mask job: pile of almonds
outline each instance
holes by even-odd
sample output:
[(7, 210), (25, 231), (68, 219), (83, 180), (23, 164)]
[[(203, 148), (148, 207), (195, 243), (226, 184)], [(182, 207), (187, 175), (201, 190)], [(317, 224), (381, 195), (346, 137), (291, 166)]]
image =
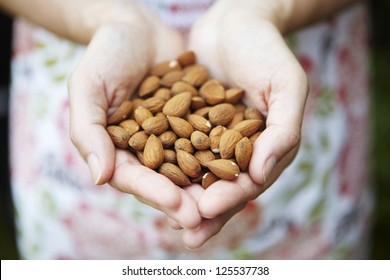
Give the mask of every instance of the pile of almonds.
[(260, 134), (263, 129), (263, 118), (260, 112), (254, 108), (246, 107), (241, 101), (245, 90), (238, 88), (227, 88), (219, 81), (210, 77), (207, 69), (203, 66), (196, 63), (196, 57), (193, 51), (186, 51), (173, 60), (165, 61), (154, 66), (147, 77), (141, 82), (135, 98), (124, 101), (112, 115), (107, 118), (107, 130), (116, 148), (127, 149), (134, 153), (142, 164), (163, 174), (178, 186), (187, 186), (193, 183), (200, 183), (205, 189), (219, 179), (234, 180), (243, 172), (247, 170), (252, 153), (254, 141)]

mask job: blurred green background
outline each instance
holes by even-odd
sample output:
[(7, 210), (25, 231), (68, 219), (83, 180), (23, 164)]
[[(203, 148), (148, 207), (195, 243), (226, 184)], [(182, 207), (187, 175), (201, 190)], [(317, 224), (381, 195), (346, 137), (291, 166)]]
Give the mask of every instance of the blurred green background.
[[(370, 2), (372, 25), (372, 58), (371, 62), (372, 70), (372, 84), (373, 88), (372, 99), (372, 128), (374, 133), (373, 142), (373, 175), (377, 196), (377, 204), (374, 219), (374, 225), (372, 236), (371, 259), (390, 259), (390, 244), (389, 240), (390, 234), (390, 173), (388, 169), (390, 168), (390, 147), (389, 143), (390, 135), (390, 33), (389, 29), (390, 23), (390, 0), (374, 0)], [(2, 148), (0, 152), (0, 210), (0, 259), (18, 259), (18, 255), (16, 250), (12, 217), (12, 207), (9, 197), (9, 191), (5, 186), (7, 183), (8, 172), (6, 164), (7, 158), (6, 148), (7, 144), (7, 133), (8, 119), (6, 115), (0, 116), (0, 147)], [(9, 55), (9, 47), (2, 42), (1, 44), (1, 65), (4, 65), (4, 55)], [(5, 74), (1, 73), (0, 77), (4, 80), (8, 78)], [(1, 25), (6, 25), (10, 22), (4, 22), (1, 18)], [(2, 36), (7, 34), (2, 29)]]

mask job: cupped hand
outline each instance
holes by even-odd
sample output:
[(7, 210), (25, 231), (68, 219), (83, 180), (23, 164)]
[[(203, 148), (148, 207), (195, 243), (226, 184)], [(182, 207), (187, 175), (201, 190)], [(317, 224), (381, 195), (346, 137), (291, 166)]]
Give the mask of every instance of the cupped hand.
[(128, 9), (124, 8), (121, 12), (126, 13), (120, 20), (115, 19), (109, 20), (100, 26), (94, 34), (83, 57), (69, 79), (70, 117), (70, 132), (72, 140), (81, 155), (88, 164), (93, 178), (96, 184), (109, 183), (116, 188), (122, 191), (133, 195), (143, 202), (165, 213), (183, 227), (188, 228), (196, 227), (201, 220), (195, 200), (184, 190), (176, 186), (163, 176), (141, 165), (135, 157), (128, 152), (116, 150), (106, 130), (106, 119), (123, 101), (129, 98), (152, 65), (158, 62), (175, 57), (183, 50), (183, 43), (181, 37), (158, 19), (158, 17), (141, 5), (137, 5), (135, 1), (130, 2)]
[(254, 144), (254, 150), (247, 174), (241, 174), (235, 182), (218, 181), (205, 190), (198, 190), (196, 194), (199, 210), (204, 219), (199, 227), (195, 230), (184, 230), (183, 241), (189, 248), (197, 248), (222, 229), (224, 224), (236, 213), (242, 209), (247, 202), (256, 198), (270, 186), (293, 160), (299, 147), (302, 121), (305, 103), (308, 91), (308, 83), (305, 73), (286, 44), (281, 33), (273, 21), (271, 10), (266, 4), (273, 1), (256, 1), (252, 0), (238, 1), (225, 0), (216, 2), (204, 16), (194, 26), (190, 37), (189, 48), (196, 51), (199, 63), (207, 66), (213, 76), (232, 86), (243, 88), (246, 92), (245, 101), (249, 106), (254, 106), (261, 111), (266, 118), (266, 127)]

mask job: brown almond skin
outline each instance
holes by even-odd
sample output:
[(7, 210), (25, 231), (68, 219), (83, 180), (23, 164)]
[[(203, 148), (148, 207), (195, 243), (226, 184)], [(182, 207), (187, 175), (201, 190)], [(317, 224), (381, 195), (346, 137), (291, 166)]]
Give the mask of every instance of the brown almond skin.
[(244, 137), (237, 131), (233, 130), (226, 130), (223, 134), (220, 140), (219, 146), (220, 154), (222, 159), (230, 159), (234, 157), (235, 149), (236, 144)]
[(125, 100), (125, 101), (121, 103), (121, 104), (117, 109), (112, 115), (108, 117), (107, 122), (108, 125), (111, 125), (116, 124), (128, 118), (132, 112), (133, 104), (130, 100)]
[(205, 118), (208, 118), (208, 114), (211, 108), (211, 106), (206, 106), (204, 107), (199, 109), (194, 112), (193, 114), (196, 114), (201, 116)]
[(144, 164), (143, 152), (139, 151), (134, 152), (136, 153), (136, 156), (139, 161), (143, 166)]
[(153, 75), (155, 75), (159, 77), (162, 77), (169, 72), (179, 70), (181, 70), (181, 67), (180, 63), (176, 60), (171, 60), (167, 61), (164, 61), (160, 63), (159, 63), (152, 68), (151, 73)]
[(119, 126), (115, 126), (113, 125), (107, 127), (107, 131), (111, 138), (113, 142), (116, 147), (121, 149), (125, 149), (128, 147), (128, 143), (130, 136), (130, 134), (123, 128)]
[(139, 125), (142, 126), (142, 123), (148, 118), (153, 117), (152, 111), (151, 113), (150, 110), (141, 106), (139, 106), (134, 112), (134, 118)]
[(225, 102), (227, 103), (234, 104), (241, 100), (244, 94), (245, 93), (243, 89), (237, 88), (232, 88), (225, 91), (225, 97), (226, 95)]
[(162, 144), (165, 149), (169, 148), (174, 145), (174, 144), (177, 139), (177, 135), (172, 131), (166, 131), (160, 135), (159, 134), (159, 138)]
[(244, 120), (236, 124), (233, 128), (233, 130), (235, 130), (241, 133), (243, 137), (250, 137), (259, 130), (262, 124), (262, 120), (253, 119), (251, 120)]
[(144, 131), (140, 131), (131, 136), (128, 142), (129, 146), (135, 150), (138, 151), (143, 151), (146, 143), (149, 137), (149, 135)]
[(204, 151), (199, 151), (195, 152), (194, 156), (196, 157), (202, 167), (207, 167), (207, 163), (213, 160), (215, 160), (215, 155), (209, 150), (202, 150)]
[(161, 85), (169, 88), (176, 82), (181, 81), (184, 76), (184, 72), (179, 70), (175, 70), (167, 73), (161, 78), (160, 83)]
[(153, 97), (158, 97), (163, 99), (167, 101), (168, 100), (171, 98), (172, 94), (170, 89), (166, 88), (162, 88), (158, 89), (154, 94)]
[(247, 170), (252, 154), (253, 150), (253, 145), (249, 138), (245, 137), (244, 137), (236, 144), (235, 149), (235, 156), (236, 162), (240, 169), (243, 172)]
[(178, 164), (181, 170), (188, 176), (194, 178), (199, 176), (201, 172), (201, 168), (200, 164), (196, 158), (194, 156), (187, 152), (182, 150), (176, 150), (176, 155)]
[(161, 135), (163, 133), (168, 129), (169, 125), (168, 120), (164, 117), (153, 117), (146, 119), (142, 124), (142, 129), (143, 127), (144, 131), (150, 135), (153, 134), (157, 136)]
[(254, 144), (256, 140), (260, 135), (262, 132), (263, 131), (259, 131), (254, 134), (249, 138), (252, 143), (253, 144)]
[(138, 92), (139, 97), (145, 97), (150, 95), (156, 91), (159, 88), (160, 84), (160, 78), (154, 75), (153, 75), (146, 77), (141, 83)]
[(143, 153), (143, 157), (144, 165), (152, 169), (155, 169), (159, 167), (164, 161), (164, 150), (162, 145), (159, 139), (153, 134), (152, 135), (151, 134), (146, 142)]
[(229, 124), (227, 127), (229, 129), (233, 129), (234, 126), (238, 123), (244, 120), (244, 113), (240, 112), (236, 113), (235, 112), (233, 119)]
[(191, 154), (193, 154), (195, 151), (194, 147), (189, 139), (184, 138), (180, 138), (176, 140), (174, 144), (174, 149), (177, 150), (183, 150)]
[(168, 116), (168, 120), (171, 128), (176, 134), (178, 136), (184, 138), (190, 138), (191, 135), (194, 130), (191, 124), (190, 123), (183, 119), (178, 117)]
[(194, 98), (193, 96), (191, 100), (191, 104), (190, 106), (191, 110), (195, 111), (202, 108), (206, 106), (206, 102), (205, 101), (202, 97), (198, 96), (194, 96)]
[(199, 91), (201, 97), (202, 96), (208, 105), (215, 105), (224, 102), (225, 98), (225, 90), (224, 88), (219, 81), (212, 79), (203, 84)]
[(244, 112), (244, 116), (246, 120), (253, 119), (255, 119), (262, 120), (262, 116), (260, 112), (261, 111), (259, 111), (255, 108), (247, 108)]
[(163, 113), (167, 116), (182, 117), (186, 115), (189, 110), (191, 103), (192, 94), (189, 92), (184, 92), (179, 94), (178, 94), (173, 97), (166, 102), (162, 110)]
[(165, 105), (166, 101), (164, 98), (158, 97), (151, 97), (149, 98), (144, 100), (144, 102), (142, 102), (141, 106), (148, 109), (154, 114), (155, 114), (162, 111), (163, 106)]
[(135, 133), (139, 131), (140, 127), (138, 123), (134, 120), (132, 119), (128, 119), (119, 123), (119, 126), (125, 129), (129, 134), (129, 136), (131, 136), (135, 134)]
[(205, 150), (209, 148), (211, 143), (209, 137), (204, 133), (200, 131), (194, 131), (191, 135), (191, 142), (194, 147), (198, 150)]
[(231, 181), (236, 179), (239, 175), (240, 174), (240, 170), (237, 164), (230, 160), (224, 159), (216, 159), (218, 160), (210, 161), (207, 165), (207, 166), (210, 170), (213, 173), (218, 177), (222, 179)]
[(186, 51), (182, 53), (177, 57), (177, 60), (183, 67), (195, 64), (196, 62), (196, 56), (194, 52), (192, 51)]
[(207, 172), (203, 175), (202, 179), (201, 184), (204, 189), (206, 189), (212, 184), (221, 179), (215, 175), (215, 174), (211, 172)]
[(187, 175), (176, 165), (168, 162), (162, 164), (159, 169), (159, 173), (165, 176), (170, 179), (173, 183), (181, 187), (183, 187), (191, 185), (191, 182)]
[(196, 88), (189, 84), (183, 81), (178, 81), (173, 84), (171, 88), (172, 94), (175, 95), (179, 94), (183, 92), (189, 92), (191, 93), (193, 97), (198, 95), (198, 91)]
[(221, 103), (223, 104), (216, 105), (211, 108), (208, 114), (209, 120), (212, 124), (217, 125), (227, 126), (233, 119), (235, 114), (235, 108), (232, 104), (226, 103)]
[(213, 153), (219, 153), (220, 151), (220, 140), (223, 134), (226, 130), (227, 129), (223, 126), (216, 126), (211, 130), (209, 135), (210, 141), (210, 149), (211, 149)]
[(176, 153), (175, 151), (169, 149), (165, 149), (164, 152), (164, 162), (169, 162), (175, 164), (177, 164)]
[(209, 134), (210, 130), (211, 132), (212, 127), (211, 123), (205, 118), (199, 115), (195, 114), (190, 114), (189, 116), (188, 114), (187, 120), (192, 126), (194, 129), (202, 132), (206, 134)]
[(206, 68), (202, 66), (198, 65), (196, 66), (198, 67), (194, 67), (187, 71), (186, 72), (182, 80), (194, 86), (195, 87), (199, 87), (203, 84), (208, 80), (208, 72)]

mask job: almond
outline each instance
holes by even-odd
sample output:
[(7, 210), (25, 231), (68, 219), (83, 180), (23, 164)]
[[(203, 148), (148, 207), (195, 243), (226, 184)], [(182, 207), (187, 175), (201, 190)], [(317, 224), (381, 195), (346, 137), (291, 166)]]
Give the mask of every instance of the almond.
[(191, 100), (192, 96), (190, 92), (183, 92), (173, 97), (166, 102), (163, 108), (163, 113), (167, 116), (182, 117), (186, 115), (189, 110), (189, 108), (191, 104)]
[(153, 97), (158, 97), (162, 98), (167, 101), (168, 100), (171, 98), (172, 94), (170, 89), (165, 88), (161, 88), (159, 89), (154, 93)]
[(208, 114), (209, 119), (212, 124), (225, 126), (229, 124), (233, 119), (235, 114), (235, 108), (232, 104), (226, 103), (221, 103), (223, 104), (216, 105), (211, 108)]
[(232, 129), (236, 124), (244, 120), (244, 113), (240, 112), (236, 113), (235, 112), (233, 119), (229, 124), (227, 127), (228, 129)]
[(145, 131), (140, 131), (131, 136), (128, 142), (129, 146), (135, 150), (138, 151), (143, 151), (144, 148), (149, 136)]
[(163, 147), (159, 139), (153, 134), (149, 136), (148, 140), (147, 140), (144, 148), (143, 155), (144, 165), (152, 169), (156, 169), (157, 168), (163, 163), (164, 159), (164, 152)]
[(183, 81), (180, 81), (176, 82), (172, 85), (171, 90), (173, 95), (176, 95), (183, 92), (189, 92), (193, 95), (191, 96), (197, 96), (198, 94), (198, 92), (196, 88), (189, 84)]
[(215, 175), (215, 174), (211, 172), (207, 172), (203, 175), (202, 179), (201, 184), (204, 189), (206, 189), (212, 184), (221, 179)]
[(181, 67), (178, 61), (176, 60), (171, 60), (167, 61), (164, 61), (154, 66), (151, 71), (151, 74), (160, 77), (162, 77), (170, 71), (181, 70)]
[(160, 83), (161, 85), (166, 87), (170, 87), (176, 82), (181, 81), (184, 76), (184, 72), (179, 70), (175, 70), (167, 73), (161, 78)]
[(131, 114), (133, 105), (131, 101), (127, 100), (121, 103), (121, 104), (117, 109), (112, 115), (108, 117), (107, 122), (108, 125), (116, 124), (128, 118), (130, 115)]
[(148, 109), (154, 114), (162, 111), (162, 109), (164, 106), (166, 102), (167, 101), (163, 98), (159, 97), (151, 97), (143, 101), (141, 105), (141, 106)]
[(159, 169), (159, 173), (165, 176), (170, 179), (173, 183), (179, 186), (183, 187), (191, 185), (191, 182), (187, 175), (176, 165), (168, 162), (162, 164)]
[(194, 96), (193, 98), (192, 96), (191, 102), (191, 106), (190, 104), (191, 109), (195, 111), (196, 110), (197, 110), (206, 106), (206, 102), (205, 101), (202, 97), (198, 96)]
[(182, 150), (187, 152), (191, 154), (193, 154), (195, 150), (192, 144), (192, 142), (188, 139), (184, 138), (180, 138), (176, 140), (174, 144), (174, 149), (177, 150)]
[(195, 157), (199, 162), (202, 167), (207, 167), (207, 163), (213, 160), (215, 160), (215, 155), (209, 150), (204, 150), (200, 151), (196, 151), (194, 155)]
[(112, 141), (116, 147), (123, 149), (125, 149), (128, 147), (128, 143), (130, 136), (130, 134), (123, 128), (119, 126), (115, 126), (113, 125), (107, 127), (107, 131), (112, 140)]
[(239, 103), (234, 105), (235, 107), (236, 114), (237, 113), (241, 112), (244, 113), (247, 107), (243, 104), (242, 103)]
[(159, 88), (160, 84), (160, 78), (154, 75), (153, 75), (146, 77), (141, 83), (138, 92), (139, 97), (145, 97), (153, 93)]
[(162, 134), (163, 133), (168, 129), (169, 125), (168, 120), (164, 117), (153, 117), (146, 119), (142, 124), (142, 129), (143, 127), (144, 131), (150, 135), (153, 134), (157, 136)]
[(253, 144), (254, 144), (256, 140), (260, 135), (260, 134), (263, 132), (259, 131), (254, 134), (249, 138), (252, 143)]
[(253, 150), (253, 146), (251, 141), (246, 137), (244, 137), (236, 144), (235, 149), (235, 156), (237, 164), (239, 167), (241, 171), (246, 171), (250, 161), (252, 154)]
[(143, 165), (144, 165), (144, 161), (143, 152), (139, 151), (136, 151), (136, 156), (139, 162)]
[(183, 67), (191, 65), (196, 63), (196, 56), (194, 52), (192, 51), (186, 51), (182, 53), (177, 57), (177, 60)]
[(231, 181), (236, 179), (239, 175), (240, 174), (240, 170), (237, 164), (230, 160), (224, 159), (216, 159), (218, 160), (210, 161), (207, 165), (207, 166), (210, 170), (213, 173), (217, 176), (222, 179)]
[(141, 106), (137, 108), (136, 109), (134, 112), (134, 117), (137, 123), (141, 126), (142, 126), (142, 123), (148, 118), (153, 117), (153, 115), (150, 111), (150, 110)]
[(255, 108), (246, 108), (246, 110), (244, 112), (244, 116), (246, 120), (253, 119), (255, 119), (262, 120), (262, 116), (260, 112)]
[(240, 122), (233, 127), (233, 130), (240, 132), (243, 137), (249, 137), (251, 136), (259, 130), (262, 124), (262, 121), (260, 120), (254, 119), (256, 120), (244, 120)]
[(191, 70), (187, 71), (184, 76), (182, 80), (196, 87), (199, 87), (208, 80), (208, 72), (206, 68), (202, 66), (198, 65), (196, 67), (192, 67)]
[(200, 94), (209, 105), (215, 105), (224, 102), (225, 98), (225, 90), (224, 88), (219, 81), (212, 79), (203, 84), (199, 91)]
[(136, 121), (132, 119), (128, 119), (119, 123), (119, 126), (125, 129), (129, 134), (129, 136), (131, 136), (137, 132), (139, 131), (140, 127)]
[(176, 153), (175, 151), (169, 149), (165, 149), (164, 152), (164, 162), (169, 162), (175, 164), (177, 164)]
[(230, 129), (231, 130), (226, 130), (223, 134), (220, 140), (219, 146), (221, 158), (224, 159), (230, 159), (234, 157), (236, 143), (237, 144), (243, 137), (238, 131)]
[(209, 134), (210, 131), (212, 127), (209, 121), (205, 118), (199, 115), (195, 114), (190, 114), (187, 118), (188, 122), (191, 124), (194, 129), (200, 131), (204, 133)]
[(190, 123), (183, 119), (178, 117), (168, 116), (168, 119), (170, 126), (175, 133), (180, 137), (185, 138), (190, 138), (191, 135), (193, 131), (194, 131), (192, 126)]
[(176, 150), (176, 155), (178, 164), (180, 168), (186, 175), (194, 178), (195, 177), (199, 176), (201, 172), (201, 167), (198, 161), (194, 156), (187, 152), (182, 150)]
[(227, 103), (234, 104), (238, 102), (242, 98), (244, 94), (244, 90), (239, 88), (232, 88), (225, 91), (225, 93), (226, 98), (225, 101)]
[(210, 140), (208, 136), (204, 133), (200, 131), (194, 131), (191, 135), (191, 142), (194, 147), (198, 150), (205, 150), (209, 148), (210, 146)]
[(159, 134), (159, 139), (161, 142), (164, 148), (168, 148), (172, 146), (175, 142), (177, 139), (177, 135), (172, 131), (165, 131), (165, 132), (160, 135)]
[(211, 130), (209, 135), (210, 141), (210, 147), (213, 153), (219, 153), (220, 151), (220, 147), (219, 149), (220, 144), (220, 140), (223, 134), (226, 130), (226, 128), (222, 126), (217, 126)]
[(205, 118), (209, 117), (208, 116), (208, 114), (210, 110), (213, 107), (207, 106), (204, 107), (199, 109), (194, 112), (194, 114), (200, 115), (201, 116)]
[(199, 175), (199, 176), (192, 178), (190, 178), (191, 182), (195, 184), (201, 184), (202, 180), (203, 177), (206, 172), (204, 171), (206, 170), (202, 170), (200, 174)]

